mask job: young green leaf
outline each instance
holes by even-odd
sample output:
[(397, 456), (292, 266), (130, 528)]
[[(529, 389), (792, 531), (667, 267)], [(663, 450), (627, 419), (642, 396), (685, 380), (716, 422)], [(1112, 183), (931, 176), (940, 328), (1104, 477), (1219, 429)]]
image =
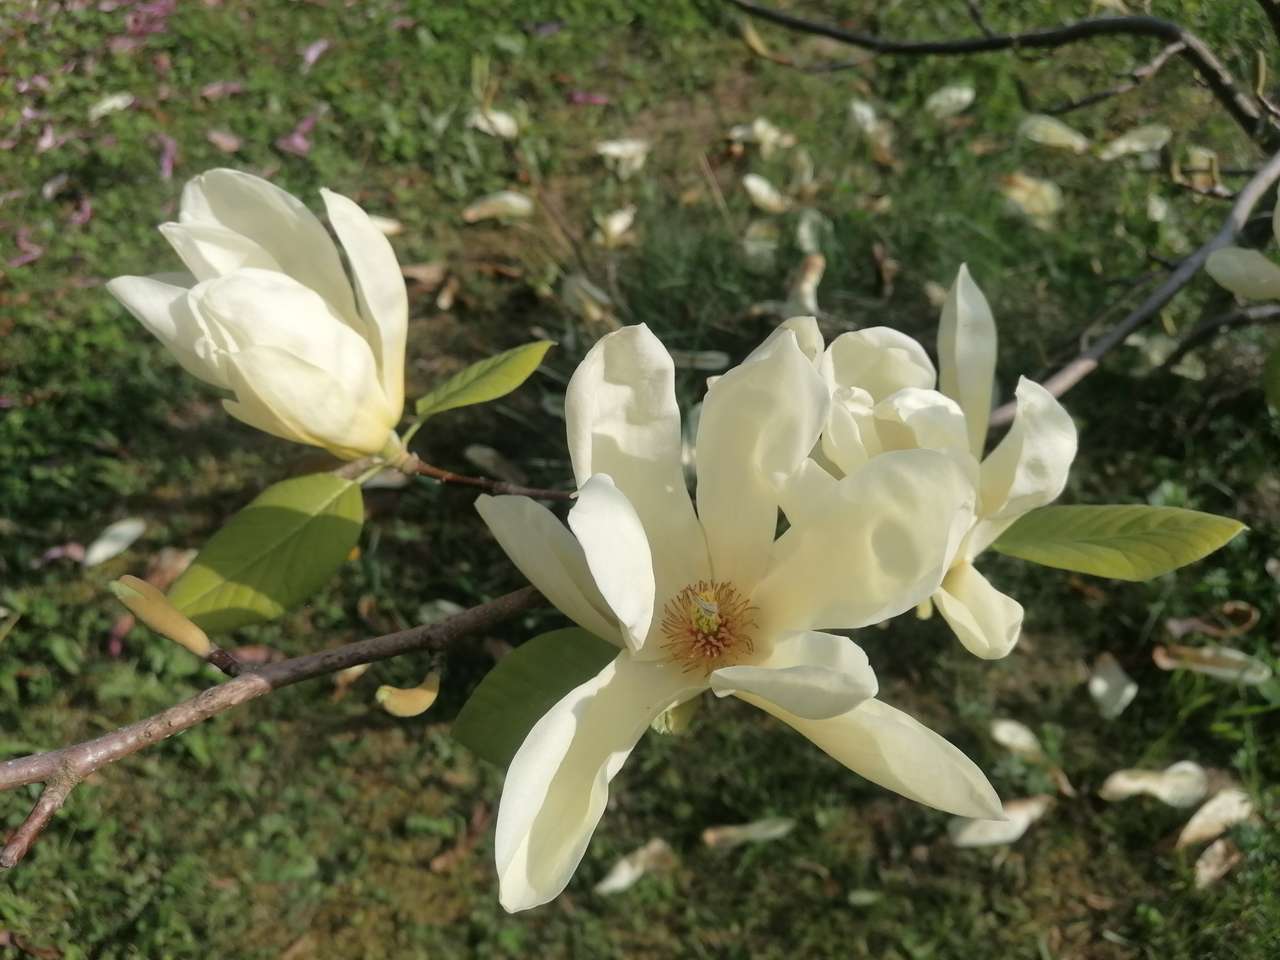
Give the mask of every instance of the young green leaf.
[(359, 484), (325, 472), (291, 479), (272, 485), (236, 515), (208, 541), (188, 570), (175, 582), (168, 595), (171, 604), (205, 630), (213, 634), (276, 618), (312, 594), (338, 569), (356, 543), (363, 521), (363, 504)]
[(1221, 547), (1244, 529), (1244, 525), (1230, 518), (1179, 508), (1138, 505), (1105, 505), (1097, 506), (1046, 506), (1024, 515), (992, 545), (998, 552), (1047, 566), (1116, 579), (1135, 581), (1150, 579), (1196, 561)]
[(534, 724), (567, 693), (596, 674), (618, 655), (618, 648), (580, 628), (572, 627), (544, 633), (529, 640), (502, 658), (480, 683), (454, 721), (452, 732), (456, 738), (480, 757), (505, 768)]
[(552, 343), (548, 341), (535, 341), (476, 362), (439, 385), (417, 400), (415, 410), (418, 417), (425, 418), (455, 408), (487, 402), (503, 396), (515, 390), (536, 370)]

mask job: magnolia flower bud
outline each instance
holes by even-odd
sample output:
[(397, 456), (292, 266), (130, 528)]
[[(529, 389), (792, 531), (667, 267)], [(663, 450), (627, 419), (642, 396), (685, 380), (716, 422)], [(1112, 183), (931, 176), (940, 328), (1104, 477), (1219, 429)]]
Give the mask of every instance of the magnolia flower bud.
[(178, 221), (160, 227), (191, 273), (114, 278), (107, 289), (168, 348), (188, 372), (235, 395), (223, 405), (234, 417), (276, 436), (321, 447), (346, 460), (380, 453), (389, 442), (402, 413), (407, 304), (404, 282), (389, 242), (369, 216), (347, 197), (322, 189), (329, 221), (342, 245), (352, 275), (349, 281), (337, 248), (323, 224), (297, 198), (256, 176), (219, 168), (192, 179), (183, 190)]

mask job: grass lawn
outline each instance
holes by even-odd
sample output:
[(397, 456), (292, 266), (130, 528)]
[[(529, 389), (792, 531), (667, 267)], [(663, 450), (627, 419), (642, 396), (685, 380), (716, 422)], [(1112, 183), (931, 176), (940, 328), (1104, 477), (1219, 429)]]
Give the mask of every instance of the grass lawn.
[[(172, 4), (67, 0), (0, 9), (0, 235), (0, 533), (0, 605), (22, 618), (0, 645), (0, 759), (61, 745), (141, 717), (218, 680), (178, 648), (140, 628), (112, 638), (120, 609), (104, 585), (170, 548), (196, 547), (267, 483), (317, 466), (313, 455), (233, 422), (102, 289), (105, 278), (174, 270), (178, 261), (154, 227), (173, 216), (184, 179), (222, 164), (261, 173), (314, 204), (325, 185), (404, 225), (392, 242), (403, 264), (444, 264), (456, 291), (411, 284), (409, 397), (474, 360), (541, 335), (559, 341), (540, 373), (509, 399), (433, 419), (414, 443), (427, 461), (473, 473), (468, 446), (491, 446), (534, 483), (561, 484), (569, 474), (559, 403), (575, 362), (612, 321), (577, 308), (574, 287), (584, 277), (611, 298), (614, 322), (647, 322), (672, 349), (744, 355), (775, 323), (751, 306), (784, 299), (807, 229), (828, 268), (818, 291), (825, 333), (885, 323), (932, 343), (938, 312), (929, 294), (967, 261), (1001, 324), (999, 383), (1007, 397), (1020, 373), (1040, 379), (1074, 354), (1106, 307), (1112, 322), (1174, 260), (1218, 229), (1228, 205), (1177, 187), (1162, 164), (1051, 150), (1016, 135), (1027, 111), (1099, 90), (1158, 51), (1155, 42), (1118, 38), (1041, 55), (906, 60), (862, 58), (833, 44), (756, 28), (774, 51), (799, 63), (859, 60), (840, 72), (804, 72), (752, 54), (726, 8), (710, 0), (369, 0), (186, 0)], [(647, 736), (628, 764), (577, 878), (553, 905), (510, 917), (497, 904), (491, 821), (503, 778), (450, 738), (449, 723), (500, 647), (563, 623), (552, 610), (530, 614), (448, 657), (441, 700), (422, 717), (397, 721), (371, 702), (377, 683), (416, 683), (431, 665), (424, 657), (377, 665), (341, 697), (327, 680), (283, 691), (107, 769), (81, 787), (23, 864), (0, 879), (0, 956), (97, 957), (485, 957), (1268, 958), (1280, 942), (1280, 679), (1250, 688), (1153, 665), (1171, 618), (1213, 618), (1227, 600), (1255, 606), (1257, 625), (1225, 642), (1278, 666), (1275, 557), (1280, 555), (1280, 421), (1268, 413), (1259, 379), (1274, 331), (1238, 330), (1197, 352), (1200, 380), (1149, 368), (1142, 348), (1122, 347), (1064, 400), (1080, 428), (1081, 450), (1064, 503), (1151, 502), (1231, 514), (1252, 529), (1207, 561), (1143, 585), (1100, 581), (992, 557), (983, 570), (1028, 609), (1024, 640), (1008, 659), (990, 664), (964, 654), (940, 620), (903, 619), (860, 635), (889, 701), (910, 711), (974, 757), (1005, 799), (1059, 792), (1048, 767), (1059, 766), (1075, 787), (1013, 846), (959, 850), (947, 841), (947, 819), (852, 776), (773, 720), (734, 701), (707, 702), (687, 736)], [(422, 621), (444, 601), (470, 606), (522, 583), (471, 509), (471, 492), (427, 484), (370, 493), (359, 555), (305, 608), (227, 641), (297, 654)], [(1230, 833), (1244, 860), (1217, 885), (1195, 889), (1195, 850), (1172, 849), (1188, 813), (1146, 797), (1108, 804), (1096, 791), (1112, 770), (1192, 760), (1249, 790), (1259, 814)], [(1165, 160), (1196, 144), (1216, 150), (1229, 187), (1263, 159), (1180, 62), (1137, 89), (1063, 118), (1097, 143), (1149, 122), (1173, 128)], [(1197, 29), (1250, 84), (1260, 55), (1280, 67), (1261, 6), (1241, 0), (1154, 2), (1151, 10)], [(965, 5), (852, 2), (795, 8), (896, 37), (961, 36), (976, 31)], [(147, 520), (146, 534), (125, 554), (91, 570), (44, 554), (129, 515)], [(610, 898), (591, 890), (617, 858), (658, 836), (675, 848), (677, 864)], [(1126, 713), (1104, 721), (1085, 690), (1086, 664), (1109, 650), (1141, 686)], [(1000, 189), (1014, 173), (1054, 180), (1063, 208), (1041, 226), (1010, 207)], [(983, 3), (987, 22), (1003, 31), (1084, 16), (1083, 2)], [(464, 224), (461, 211), (480, 196), (510, 187), (538, 198), (540, 213), (522, 222)], [(702, 844), (705, 827), (781, 816), (797, 821), (784, 839), (726, 850)], [(1166, 334), (1230, 307), (1230, 296), (1201, 276), (1159, 318)], [(654, 144), (646, 167), (623, 181), (593, 153), (597, 141), (636, 135)], [(726, 131), (761, 115), (797, 138), (773, 155), (730, 149)], [(994, 718), (1015, 718), (1038, 732), (1051, 763), (1020, 761), (990, 738)], [(751, 171), (796, 190), (795, 210), (771, 217), (753, 209), (739, 178)], [(592, 241), (593, 216), (636, 204), (636, 243), (612, 251)], [(504, 142), (466, 127), (467, 113), (483, 98), (521, 119), (519, 139)], [(867, 101), (893, 129), (892, 147), (876, 149), (850, 120), (850, 100)], [(940, 121), (923, 108), (930, 93), (957, 83), (977, 91), (968, 110)], [(22, 822), (36, 787), (0, 796), (0, 830)], [(681, 399), (696, 402), (707, 372), (681, 370)]]

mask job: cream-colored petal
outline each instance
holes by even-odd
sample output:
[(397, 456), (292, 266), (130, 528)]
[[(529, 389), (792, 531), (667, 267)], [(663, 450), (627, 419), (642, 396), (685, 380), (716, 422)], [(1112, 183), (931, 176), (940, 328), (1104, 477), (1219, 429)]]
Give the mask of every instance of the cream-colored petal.
[(659, 606), (688, 584), (710, 576), (705, 540), (686, 487), (681, 457), (681, 424), (674, 391), (674, 367), (670, 355), (645, 325), (638, 324), (605, 336), (592, 347), (573, 375), (566, 391), (565, 410), (569, 450), (576, 482), (582, 486), (594, 473), (607, 473), (631, 503), (642, 522), (654, 557), (654, 574)]
[(706, 688), (704, 681), (669, 664), (637, 661), (624, 652), (592, 679), (571, 691), (535, 724), (514, 757), (507, 772), (496, 823), (495, 848), (501, 903), (509, 913), (532, 908), (552, 900), (564, 889), (578, 865), (607, 804), (609, 784), (653, 719), (666, 709)]
[(870, 393), (857, 387), (837, 387), (832, 393), (828, 419), (821, 440), (821, 452), (844, 476), (852, 473), (873, 457), (883, 452), (874, 411), (875, 403)]
[(997, 338), (995, 322), (987, 300), (970, 276), (966, 266), (962, 265), (944, 303), (938, 334), (939, 386), (942, 392), (958, 402), (965, 415), (972, 454), (978, 458), (982, 457), (990, 414), (995, 371)]
[(390, 241), (358, 205), (346, 197), (331, 191), (321, 189), (330, 222), (342, 245), (351, 266), (359, 312), (365, 324), (365, 335), (371, 346), (385, 393), (398, 418), (403, 409), (405, 350), (407, 332), (408, 304), (405, 282)]
[(227, 383), (215, 364), (209, 363), (196, 352), (196, 343), (206, 335), (199, 321), (191, 311), (187, 298), (189, 288), (158, 277), (123, 276), (107, 282), (107, 289), (144, 327), (160, 340), (184, 369), (194, 376), (215, 386), (226, 388)]
[(607, 474), (595, 474), (580, 487), (576, 501), (568, 516), (568, 524), (583, 550), (587, 565), (600, 592), (621, 625), (624, 638), (630, 650), (637, 651), (643, 647), (654, 617), (655, 585), (652, 554), (642, 521), (629, 501)]
[(815, 365), (820, 364), (824, 352), (825, 342), (815, 317), (811, 316), (795, 316), (781, 322), (748, 357), (747, 361), (755, 359), (772, 345), (776, 339), (788, 331), (794, 334), (801, 352)]
[(821, 505), (834, 496), (837, 479), (813, 459), (806, 459), (784, 482), (779, 493), (779, 504), (790, 525), (795, 526), (821, 520)]
[(1077, 431), (1071, 417), (1057, 400), (1042, 386), (1023, 377), (1016, 388), (1016, 414), (1009, 431), (980, 467), (980, 522), (970, 539), (967, 549), (970, 559), (983, 550), (1020, 516), (1057, 498), (1064, 488), (1077, 448)]
[(969, 443), (965, 414), (955, 401), (938, 391), (915, 388), (905, 388), (884, 399), (875, 406), (876, 431), (884, 450), (921, 448), (952, 452), (969, 452)]
[(255, 241), (216, 223), (170, 223), (161, 224), (159, 229), (197, 280), (202, 281), (225, 275), (246, 267), (277, 271), (282, 270), (276, 259)]
[(1212, 252), (1205, 265), (1206, 271), (1217, 283), (1243, 298), (1257, 300), (1280, 300), (1280, 266), (1256, 250), (1234, 247), (1229, 247)]
[(501, 547), (515, 566), (555, 607), (588, 632), (621, 646), (622, 640), (618, 624), (591, 576), (582, 547), (561, 521), (549, 509), (524, 496), (490, 496), (486, 494), (476, 499), (476, 509)]
[(906, 387), (933, 389), (936, 379), (935, 369), (923, 347), (914, 339), (896, 330), (886, 327), (874, 327), (842, 334), (834, 339), (828, 347), (821, 364), (824, 374), (832, 385), (838, 387), (856, 387), (868, 392), (876, 402)]
[(999, 659), (1009, 654), (1018, 640), (1023, 619), (1023, 608), (1019, 603), (993, 587), (988, 580), (969, 563), (959, 563), (949, 572), (940, 590), (933, 595), (933, 601), (960, 641), (974, 655), (987, 659)]
[(379, 454), (389, 441), (394, 421), (379, 391), (356, 396), (329, 372), (275, 346), (255, 346), (227, 355), (225, 368), (230, 388), (235, 392), (236, 401), (223, 401), (227, 411), (243, 421), (278, 436), (322, 447), (344, 460)]
[(339, 319), (326, 300), (283, 273), (254, 269), (242, 269), (233, 274), (197, 284), (189, 294), (192, 308), (214, 332), (223, 334), (228, 340), (218, 346), (233, 352), (253, 346), (266, 346), (281, 349), (326, 372), (345, 387), (349, 395), (388, 411), (388, 416), (394, 413), (384, 395), (369, 344), (354, 330)]
[(770, 702), (783, 711), (807, 719), (824, 719), (844, 714), (877, 694), (877, 680), (862, 649), (849, 638), (821, 632), (800, 632), (780, 638), (767, 658), (758, 664), (722, 667), (712, 672), (709, 679), (712, 691), (721, 697), (733, 694)]
[(262, 178), (220, 167), (189, 180), (182, 193), (179, 219), (182, 224), (210, 223), (224, 227), (253, 241), (270, 255), (288, 275), (323, 296), (344, 321), (357, 325), (359, 321), (352, 292), (335, 245), (320, 220), (297, 198)]
[(834, 759), (870, 781), (906, 797), (954, 815), (995, 820), (1004, 816), (1000, 800), (983, 772), (956, 747), (903, 712), (875, 699), (867, 700), (849, 712), (833, 718), (813, 720), (791, 714), (762, 699), (748, 695), (744, 698), (793, 727)]
[(811, 629), (850, 629), (875, 623), (911, 609), (938, 589), (973, 518), (974, 489), (952, 456), (929, 450), (907, 450), (883, 454), (837, 484), (834, 496), (815, 508), (813, 521), (793, 526), (777, 541), (768, 571), (751, 600), (757, 606), (761, 635)]
[(743, 594), (749, 593), (764, 571), (777, 526), (781, 487), (814, 447), (826, 422), (829, 397), (824, 381), (800, 349), (793, 333), (785, 332), (753, 360), (736, 367), (717, 380), (702, 404), (696, 446), (698, 516), (705, 532), (714, 579), (732, 582)]

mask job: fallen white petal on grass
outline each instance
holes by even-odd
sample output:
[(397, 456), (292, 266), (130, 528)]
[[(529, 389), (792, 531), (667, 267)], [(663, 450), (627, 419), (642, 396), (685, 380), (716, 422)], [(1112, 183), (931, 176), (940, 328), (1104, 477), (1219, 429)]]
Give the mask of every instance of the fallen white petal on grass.
[(134, 104), (135, 98), (133, 94), (125, 92), (106, 95), (91, 105), (88, 111), (88, 120), (93, 123), (110, 114), (127, 109)]
[(1186, 823), (1180, 833), (1175, 844), (1176, 850), (1215, 839), (1232, 827), (1248, 819), (1253, 815), (1254, 807), (1247, 793), (1238, 787), (1229, 787), (1221, 790), (1203, 804)]
[(1208, 789), (1208, 776), (1203, 767), (1191, 761), (1180, 761), (1161, 771), (1137, 769), (1124, 769), (1111, 774), (1098, 791), (1099, 796), (1106, 800), (1114, 802), (1141, 795), (1150, 795), (1171, 806), (1178, 807), (1192, 806), (1204, 798)]
[(999, 744), (1017, 755), (1025, 758), (1038, 760), (1044, 756), (1042, 747), (1035, 733), (1027, 726), (1017, 721), (1009, 719), (998, 719), (991, 723), (990, 732), (993, 739)]
[(974, 101), (976, 93), (974, 88), (969, 85), (949, 85), (938, 90), (929, 96), (925, 102), (924, 109), (936, 119), (941, 120), (957, 115), (967, 109)]
[(721, 371), (728, 367), (730, 360), (729, 355), (723, 351), (713, 350), (705, 350), (697, 351), (671, 348), (669, 352), (676, 368), (708, 372), (716, 372)]
[(1102, 716), (1106, 719), (1113, 719), (1119, 716), (1135, 698), (1138, 691), (1138, 685), (1124, 670), (1112, 654), (1104, 652), (1095, 660), (1091, 675), (1088, 681), (1088, 690)]
[(1209, 845), (1197, 859), (1194, 867), (1195, 889), (1203, 889), (1222, 879), (1243, 860), (1243, 853), (1230, 839), (1222, 838)]
[(858, 99), (852, 99), (848, 106), (850, 122), (864, 134), (871, 135), (876, 131), (881, 122), (873, 105), (866, 101)]
[(742, 243), (743, 252), (749, 269), (761, 273), (773, 270), (780, 243), (780, 230), (775, 222), (763, 219), (757, 219), (748, 224), (743, 236)]
[(488, 219), (520, 219), (530, 217), (534, 210), (534, 201), (519, 192), (507, 190), (488, 195), (472, 203), (462, 213), (462, 219), (469, 224)]
[(1028, 798), (1008, 801), (1003, 805), (1006, 820), (992, 820), (961, 818), (953, 818), (948, 825), (948, 833), (951, 843), (958, 847), (972, 847), (1002, 845), (1014, 843), (1023, 836), (1032, 824), (1042, 817), (1053, 804), (1054, 799), (1047, 795), (1039, 795)]
[(620, 324), (613, 311), (614, 303), (608, 294), (580, 273), (574, 273), (564, 277), (559, 290), (559, 295), (562, 302), (569, 310), (590, 326), (603, 330), (612, 330), (620, 328)]
[(419, 686), (411, 688), (399, 688), (387, 685), (380, 686), (375, 695), (377, 701), (389, 714), (401, 718), (411, 718), (426, 712), (434, 703), (438, 697), (440, 686), (440, 673), (436, 671), (428, 675)]
[(465, 608), (453, 601), (440, 598), (422, 603), (418, 608), (416, 621), (417, 625), (428, 625), (439, 622), (462, 612)]
[(795, 828), (795, 820), (788, 818), (766, 818), (745, 824), (717, 826), (705, 829), (702, 834), (703, 843), (710, 848), (727, 849), (746, 843), (767, 842), (785, 837)]
[(368, 218), (371, 224), (381, 233), (387, 237), (393, 237), (403, 233), (404, 228), (401, 222), (393, 218), (369, 214)]
[(99, 565), (117, 556), (126, 550), (142, 535), (146, 528), (146, 522), (140, 518), (130, 517), (116, 522), (106, 527), (96, 539), (89, 544), (84, 553), (83, 566), (89, 568)]
[(593, 217), (598, 228), (594, 238), (596, 242), (608, 248), (617, 247), (630, 240), (629, 234), (634, 224), (638, 208), (634, 205), (629, 205), (602, 215)]
[(480, 132), (500, 139), (511, 140), (516, 138), (519, 133), (519, 124), (514, 116), (504, 111), (492, 109), (483, 109), (477, 108), (470, 113), (467, 120), (467, 126)]
[(1026, 216), (1033, 224), (1041, 229), (1049, 229), (1053, 222), (1052, 218), (1063, 206), (1062, 190), (1052, 181), (1017, 172), (1001, 177), (999, 182), (1000, 190), (1013, 207)]
[(1032, 114), (1024, 119), (1019, 128), (1019, 134), (1024, 138), (1041, 145), (1070, 151), (1079, 154), (1086, 152), (1090, 145), (1089, 139), (1079, 132), (1065, 123), (1053, 117), (1041, 114)]
[(771, 183), (765, 178), (757, 174), (745, 174), (742, 179), (742, 184), (753, 203), (759, 209), (769, 213), (778, 214), (787, 212), (791, 207), (791, 201), (785, 196)]
[(1168, 143), (1171, 137), (1171, 129), (1167, 126), (1159, 124), (1150, 124), (1135, 128), (1110, 141), (1099, 153), (1099, 158), (1105, 162), (1127, 155), (1152, 153), (1161, 149)]
[(603, 158), (605, 163), (620, 180), (626, 180), (644, 167), (651, 145), (649, 141), (639, 138), (623, 138), (598, 142), (595, 149), (597, 154)]
[(228, 131), (217, 129), (211, 129), (206, 132), (206, 139), (216, 148), (225, 153), (236, 153), (243, 144), (242, 138)]
[(669, 844), (661, 838), (654, 838), (643, 846), (633, 851), (615, 862), (606, 875), (594, 888), (594, 892), (601, 895), (610, 895), (622, 892), (630, 888), (648, 872), (671, 868), (675, 863), (675, 854)]
[(1153, 648), (1152, 659), (1157, 667), (1165, 671), (1184, 670), (1205, 675), (1221, 680), (1249, 685), (1259, 685), (1267, 682), (1273, 675), (1272, 668), (1264, 662), (1235, 648), (1220, 646), (1193, 647), (1172, 644)]
[(833, 225), (829, 218), (813, 208), (806, 208), (799, 213), (795, 230), (796, 244), (804, 254), (821, 254), (824, 247), (823, 240), (833, 235)]
[(793, 135), (778, 128), (765, 117), (757, 117), (749, 124), (742, 124), (732, 127), (729, 132), (729, 139), (738, 143), (753, 144), (759, 147), (761, 156), (766, 159), (770, 157), (778, 150), (792, 148), (796, 143), (796, 139)]

